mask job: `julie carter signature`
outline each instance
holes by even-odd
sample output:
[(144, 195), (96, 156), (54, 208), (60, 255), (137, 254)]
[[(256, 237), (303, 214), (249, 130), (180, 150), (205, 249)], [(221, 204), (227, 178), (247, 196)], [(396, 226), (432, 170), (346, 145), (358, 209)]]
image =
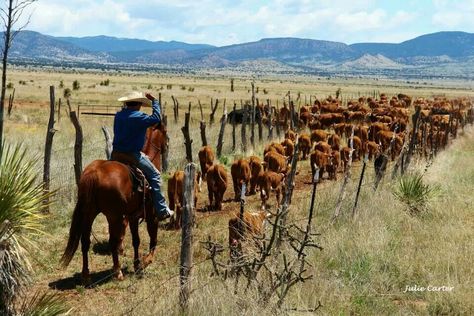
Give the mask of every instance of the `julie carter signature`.
[(450, 286), (436, 286), (428, 285), (427, 287), (415, 285), (406, 285), (406, 286), (403, 292), (405, 293), (408, 292), (422, 292), (426, 291), (435, 292), (449, 292), (453, 291), (454, 287)]

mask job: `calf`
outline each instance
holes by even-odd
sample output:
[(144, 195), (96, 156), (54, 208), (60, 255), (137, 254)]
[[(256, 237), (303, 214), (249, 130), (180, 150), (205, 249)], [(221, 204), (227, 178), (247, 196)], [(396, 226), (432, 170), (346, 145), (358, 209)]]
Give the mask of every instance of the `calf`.
[(285, 138), (288, 139), (292, 140), (294, 143), (296, 140), (296, 134), (295, 132), (291, 130), (287, 130), (284, 135)]
[[(174, 211), (176, 206), (175, 219), (172, 218), (170, 223), (175, 229), (179, 229), (181, 226), (182, 209), (184, 206), (184, 196), (183, 192), (184, 186), (184, 179), (185, 175), (184, 171), (176, 171), (172, 177), (168, 181), (168, 195), (169, 205), (170, 209)], [(197, 193), (201, 191), (201, 172), (197, 172), (194, 185), (194, 207), (196, 207), (198, 197)]]
[(331, 147), (334, 150), (340, 151), (341, 137), (336, 134), (331, 134), (328, 139), (328, 143)]
[(335, 150), (334, 149), (331, 153), (331, 155), (329, 157), (329, 162), (327, 166), (327, 170), (329, 179), (332, 180), (337, 180), (337, 172), (339, 168), (340, 162), (340, 155), (339, 151)]
[(288, 161), (287, 157), (271, 151), (266, 154), (264, 158), (264, 165), (266, 166), (266, 170), (273, 171), (278, 173), (282, 173), (286, 174), (286, 173), (288, 169)]
[(379, 154), (381, 153), (380, 146), (380, 145), (373, 141), (369, 141), (365, 144), (366, 150), (366, 151), (368, 154), (368, 159), (371, 160)]
[(230, 255), (231, 259), (234, 259), (241, 255), (242, 255), (242, 241), (254, 239), (257, 242), (259, 238), (263, 236), (265, 227), (265, 221), (269, 216), (269, 214), (265, 212), (252, 212), (244, 211), (243, 215), (242, 217), (243, 221), (241, 221), (239, 213), (234, 214), (233, 217), (229, 219), (228, 225), (229, 231), (229, 241)]
[(329, 154), (326, 153), (318, 150), (315, 150), (310, 156), (311, 169), (312, 173), (313, 180), (316, 172), (316, 167), (319, 168), (319, 179), (321, 180), (323, 176), (323, 175), (327, 168), (329, 163)]
[(212, 166), (208, 169), (207, 176), (207, 181), (209, 201), (209, 210), (222, 210), (222, 203), (224, 194), (227, 188), (227, 173), (225, 169), (222, 165), (217, 164)]
[(205, 178), (208, 170), (213, 164), (214, 160), (214, 154), (211, 147), (209, 146), (204, 146), (199, 150), (198, 155), (200, 163), (201, 169), (202, 177)]
[(298, 137), (299, 147), (302, 153), (302, 160), (305, 160), (307, 157), (312, 147), (311, 140), (310, 136), (306, 134), (302, 134)]
[(259, 184), (261, 196), (262, 204), (262, 209), (266, 209), (266, 203), (269, 198), (270, 192), (274, 191), (276, 196), (277, 208), (280, 206), (280, 201), (282, 190), (282, 185), (285, 178), (285, 174), (281, 173), (277, 173), (272, 171), (265, 171), (259, 178)]
[(274, 151), (282, 155), (286, 154), (285, 153), (285, 149), (281, 144), (274, 142), (272, 142), (272, 143), (266, 146), (264, 150), (264, 157), (268, 152), (273, 151)]
[(289, 139), (285, 139), (281, 144), (285, 149), (285, 156), (288, 157), (289, 161), (291, 161), (293, 156), (294, 150), (294, 145), (293, 141)]
[(251, 175), (251, 171), (248, 160), (243, 159), (239, 159), (232, 164), (231, 169), (231, 175), (233, 180), (233, 184), (235, 195), (235, 201), (240, 201), (241, 194), (242, 188), (242, 184), (245, 183), (248, 191), (248, 186), (250, 179)]
[(349, 161), (351, 150), (351, 148), (346, 146), (342, 148), (340, 153), (341, 159), (343, 165), (344, 171), (345, 173), (347, 170)]
[(311, 143), (313, 144), (320, 141), (327, 141), (328, 135), (328, 133), (324, 130), (320, 129), (316, 129), (311, 132)]
[(249, 195), (252, 195), (256, 193), (257, 184), (257, 180), (260, 174), (263, 173), (263, 169), (262, 162), (260, 158), (256, 156), (251, 156), (249, 159), (249, 165), (251, 174), (250, 181), (250, 188)]

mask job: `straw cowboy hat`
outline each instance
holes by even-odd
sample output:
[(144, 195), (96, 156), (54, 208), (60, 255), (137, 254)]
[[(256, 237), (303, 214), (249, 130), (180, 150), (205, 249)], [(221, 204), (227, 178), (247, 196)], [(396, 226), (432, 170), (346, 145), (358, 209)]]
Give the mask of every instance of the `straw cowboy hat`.
[(135, 91), (130, 93), (125, 96), (119, 98), (118, 101), (121, 102), (127, 103), (128, 102), (139, 102), (143, 104), (145, 106), (151, 106), (151, 101), (147, 98), (143, 92), (142, 92)]

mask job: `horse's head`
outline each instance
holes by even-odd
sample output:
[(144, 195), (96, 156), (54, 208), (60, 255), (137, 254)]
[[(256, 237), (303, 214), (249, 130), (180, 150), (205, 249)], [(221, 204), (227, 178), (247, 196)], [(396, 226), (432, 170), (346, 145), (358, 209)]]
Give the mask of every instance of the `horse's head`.
[(146, 139), (145, 144), (142, 150), (150, 159), (157, 169), (161, 171), (161, 157), (162, 153), (167, 149), (168, 140), (166, 126), (160, 123), (148, 128), (146, 135)]

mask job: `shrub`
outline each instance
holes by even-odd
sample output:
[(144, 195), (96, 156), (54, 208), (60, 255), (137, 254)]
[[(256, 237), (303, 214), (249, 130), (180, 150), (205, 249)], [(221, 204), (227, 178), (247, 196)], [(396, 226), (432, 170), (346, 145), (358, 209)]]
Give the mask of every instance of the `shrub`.
[(148, 84), (147, 89), (149, 90), (153, 89), (153, 86), (150, 84)]
[(193, 87), (189, 87), (188, 90), (190, 92), (194, 92), (195, 88)]
[(14, 85), (12, 82), (9, 82), (6, 87), (8, 89), (13, 89)]
[(80, 88), (80, 84), (78, 80), (74, 80), (72, 86), (73, 90), (79, 90)]
[(401, 177), (394, 192), (396, 198), (407, 206), (407, 210), (413, 215), (418, 214), (426, 210), (428, 203), (436, 194), (438, 190), (437, 187), (432, 186), (423, 182), (423, 175), (420, 173), (415, 173), (411, 174), (408, 174)]
[(64, 83), (62, 79), (59, 84), (59, 88), (61, 89), (64, 88)]
[(65, 99), (66, 97), (66, 99), (70, 97), (72, 93), (71, 89), (70, 88), (66, 88), (65, 90), (64, 88), (63, 95)]
[(110, 80), (108, 79), (105, 80), (100, 82), (100, 85), (103, 86), (109, 86), (110, 82)]
[(172, 88), (172, 84), (167, 84), (166, 87), (166, 89), (171, 90)]

